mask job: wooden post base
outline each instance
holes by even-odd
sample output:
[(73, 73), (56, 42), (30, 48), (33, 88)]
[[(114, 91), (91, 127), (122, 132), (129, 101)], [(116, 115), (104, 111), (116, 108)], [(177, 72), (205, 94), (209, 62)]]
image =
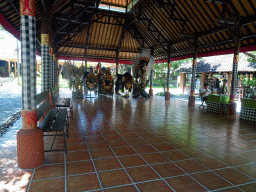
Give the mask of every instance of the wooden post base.
[(228, 115), (236, 115), (236, 103), (235, 102), (231, 102), (228, 107)]
[(149, 95), (152, 96), (153, 96), (153, 89), (149, 89)]
[(39, 128), (35, 128), (37, 129), (20, 129), (17, 133), (17, 151), (18, 167), (22, 169), (32, 169), (37, 168), (44, 164), (45, 160), (44, 154), (43, 131)]
[(195, 106), (195, 96), (189, 96), (188, 106)]
[(165, 100), (170, 100), (170, 94), (171, 96), (170, 92), (166, 92), (165, 95)]

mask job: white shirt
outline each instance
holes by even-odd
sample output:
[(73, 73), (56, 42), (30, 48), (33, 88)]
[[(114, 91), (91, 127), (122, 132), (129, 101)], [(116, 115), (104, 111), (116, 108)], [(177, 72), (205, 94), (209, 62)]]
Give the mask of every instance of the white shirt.
[(208, 89), (206, 89), (203, 87), (200, 91), (200, 93), (205, 93), (203, 92), (207, 91), (203, 96), (202, 94), (202, 98), (206, 97), (212, 92)]

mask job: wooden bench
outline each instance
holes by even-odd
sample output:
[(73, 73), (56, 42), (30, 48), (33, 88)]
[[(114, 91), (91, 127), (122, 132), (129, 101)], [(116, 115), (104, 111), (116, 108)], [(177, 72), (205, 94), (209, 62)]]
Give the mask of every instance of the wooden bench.
[(69, 111), (67, 111), (71, 114), (72, 120), (73, 118), (73, 109), (72, 102), (71, 98), (59, 98), (59, 88), (58, 86), (54, 86), (50, 91), (51, 91), (52, 98), (55, 104), (55, 107), (59, 109), (62, 108), (69, 108)]
[[(69, 137), (68, 134), (68, 116), (67, 109), (59, 109), (52, 106), (51, 106), (50, 102), (48, 98), (48, 93), (49, 92), (45, 91), (37, 95), (37, 119), (39, 123), (39, 127), (41, 128), (44, 133), (51, 133), (49, 134), (44, 134), (44, 136), (52, 136), (54, 137), (53, 141), (49, 150), (45, 150), (45, 152), (56, 151), (65, 151), (67, 154), (66, 138)], [(64, 149), (59, 149), (53, 150), (53, 148), (54, 142), (57, 136), (63, 136), (64, 138)], [(60, 133), (58, 132), (62, 132), (62, 134)], [(55, 134), (50, 134), (53, 133)]]

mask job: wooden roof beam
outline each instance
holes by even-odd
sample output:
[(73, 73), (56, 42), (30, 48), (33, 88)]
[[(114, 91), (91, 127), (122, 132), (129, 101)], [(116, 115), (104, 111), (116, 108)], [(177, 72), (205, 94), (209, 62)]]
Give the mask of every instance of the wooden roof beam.
[[(229, 28), (225, 26), (220, 26), (222, 27), (217, 27), (212, 30), (202, 32), (198, 33), (190, 34), (199, 38), (201, 38), (205, 36), (214, 34), (220, 32), (224, 31), (229, 30)], [(256, 14), (254, 15), (253, 15), (246, 17), (242, 17), (240, 20), (239, 25), (243, 26), (244, 25), (250, 24), (251, 23), (256, 22)], [(175, 40), (177, 41), (172, 41), (172, 44), (177, 44), (185, 42), (191, 39), (192, 38), (182, 38), (184, 39)], [(162, 45), (167, 46), (168, 44), (168, 42), (166, 41), (162, 42), (160, 42)], [(154, 47), (156, 48), (160, 46), (158, 45), (156, 46)]]
[[(99, 47), (87, 47), (87, 49), (97, 50), (110, 51), (116, 51), (117, 49), (109, 48)], [(66, 45), (61, 47), (76, 48), (83, 49), (86, 47), (83, 45)], [(132, 50), (122, 49), (118, 49), (121, 53), (122, 52), (138, 53), (140, 52), (138, 51)]]

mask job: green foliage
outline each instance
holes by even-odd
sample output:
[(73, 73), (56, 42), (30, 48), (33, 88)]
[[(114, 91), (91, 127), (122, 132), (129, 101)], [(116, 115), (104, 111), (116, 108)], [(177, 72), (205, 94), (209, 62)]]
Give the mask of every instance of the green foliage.
[[(4, 30), (5, 31), (1, 24), (0, 25), (0, 32), (1, 34)], [(0, 40), (4, 39), (4, 37), (0, 36)]]
[[(167, 85), (167, 74), (166, 76), (164, 72), (167, 71), (168, 65), (168, 63), (166, 62), (164, 63), (159, 63), (154, 65), (154, 69), (156, 73), (155, 72), (156, 80), (157, 78), (159, 84), (163, 87), (164, 91), (164, 93)], [(171, 76), (177, 76), (180, 74), (174, 71), (180, 67), (182, 63), (187, 63), (193, 60), (192, 58), (186, 58), (188, 59), (173, 61), (171, 62), (170, 75)], [(174, 85), (171, 86), (174, 87)]]
[(256, 61), (256, 51), (250, 51), (252, 52), (247, 52), (243, 53), (247, 56), (247, 59), (246, 60), (251, 63), (255, 63)]

